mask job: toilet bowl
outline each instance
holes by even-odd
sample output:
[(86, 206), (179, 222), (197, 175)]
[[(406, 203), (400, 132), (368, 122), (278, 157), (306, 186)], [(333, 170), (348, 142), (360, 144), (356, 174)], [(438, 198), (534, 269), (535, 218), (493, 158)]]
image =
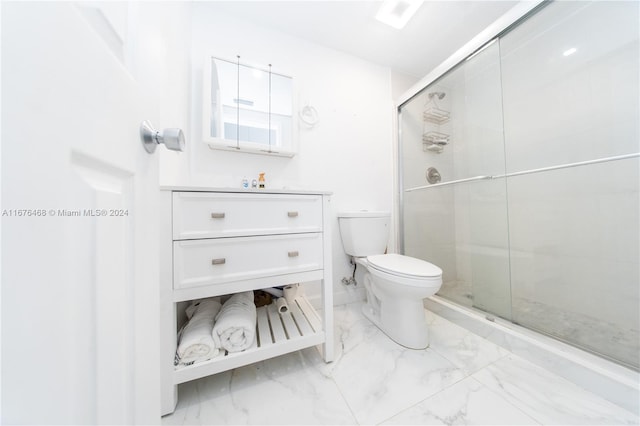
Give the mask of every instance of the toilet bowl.
[(413, 349), (423, 349), (429, 346), (428, 328), (422, 300), (434, 294), (440, 289), (442, 282), (442, 269), (426, 261), (398, 254), (384, 254), (388, 237), (389, 212), (344, 212), (338, 215), (340, 233), (346, 253), (354, 258), (355, 262), (365, 268), (364, 283), (367, 301), (363, 308), (363, 314), (393, 340), (403, 346)]

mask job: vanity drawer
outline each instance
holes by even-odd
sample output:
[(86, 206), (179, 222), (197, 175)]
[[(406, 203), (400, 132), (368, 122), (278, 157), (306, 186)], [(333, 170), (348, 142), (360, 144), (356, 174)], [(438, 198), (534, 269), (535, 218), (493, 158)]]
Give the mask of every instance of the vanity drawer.
[(173, 192), (173, 239), (177, 240), (291, 233), (322, 232), (322, 197), (314, 195), (261, 194)]
[(307, 233), (303, 234), (277, 235), (267, 236), (174, 241), (174, 288), (179, 289), (283, 274), (318, 270), (323, 268), (322, 233)]

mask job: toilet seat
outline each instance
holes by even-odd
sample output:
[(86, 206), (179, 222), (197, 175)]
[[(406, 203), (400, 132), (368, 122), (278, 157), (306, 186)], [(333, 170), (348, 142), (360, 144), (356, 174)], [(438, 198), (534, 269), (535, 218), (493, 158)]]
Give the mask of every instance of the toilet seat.
[(379, 255), (368, 256), (367, 260), (370, 267), (378, 271), (400, 277), (414, 279), (424, 279), (437, 278), (442, 276), (442, 270), (438, 267), (428, 262), (415, 258), (398, 254), (383, 254)]

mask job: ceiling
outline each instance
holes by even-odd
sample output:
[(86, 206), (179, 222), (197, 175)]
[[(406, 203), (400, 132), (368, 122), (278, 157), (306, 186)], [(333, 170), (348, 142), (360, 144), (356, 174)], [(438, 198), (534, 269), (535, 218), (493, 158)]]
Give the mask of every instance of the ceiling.
[(299, 0), (295, 1), (215, 1), (216, 8), (226, 13), (252, 22), (258, 25), (274, 29), (356, 56), (420, 79), (517, 3), (517, 1), (487, 1), (483, 0), (463, 1), (425, 1), (403, 30), (397, 30), (374, 19), (381, 1), (327, 1)]

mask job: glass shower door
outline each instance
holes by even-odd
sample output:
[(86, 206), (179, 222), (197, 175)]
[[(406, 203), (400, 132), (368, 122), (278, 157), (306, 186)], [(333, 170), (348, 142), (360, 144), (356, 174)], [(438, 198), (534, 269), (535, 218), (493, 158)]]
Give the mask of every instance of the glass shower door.
[(514, 322), (551, 335), (638, 369), (640, 272), (639, 186), (640, 178), (638, 157), (640, 136), (639, 43), (639, 4), (635, 2), (552, 2), (502, 38), (501, 45), (511, 261)]
[(491, 43), (435, 81), (400, 107), (401, 246), (406, 254), (432, 262), (444, 269), (442, 288), (438, 294), (463, 306), (474, 307), (640, 370), (640, 94), (640, 2), (616, 2), (547, 2)]
[(426, 260), (443, 268), (443, 286), (438, 294), (463, 305), (475, 307), (505, 318), (511, 318), (511, 307), (506, 192), (504, 179), (491, 180), (491, 176), (505, 174), (501, 81), (498, 43), (490, 43), (475, 55), (462, 63), (400, 107), (400, 140), (402, 215), (403, 252), (407, 255)]

